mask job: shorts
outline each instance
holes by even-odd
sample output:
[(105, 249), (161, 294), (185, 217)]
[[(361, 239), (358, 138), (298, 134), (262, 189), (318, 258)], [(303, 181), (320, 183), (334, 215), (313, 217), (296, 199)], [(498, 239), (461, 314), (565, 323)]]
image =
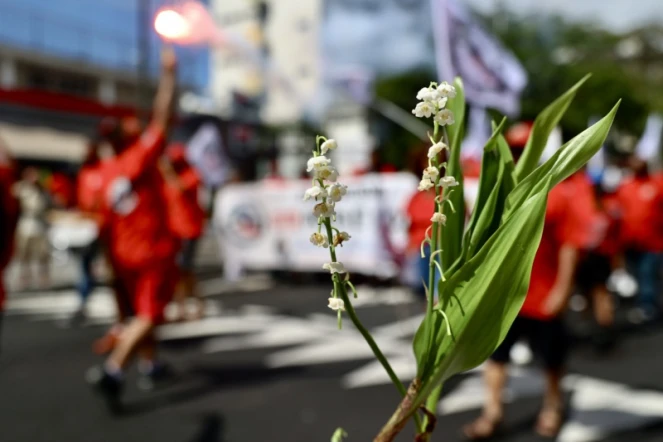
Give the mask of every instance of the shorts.
[(193, 271), (196, 252), (197, 250), (198, 238), (193, 238), (191, 239), (183, 239), (181, 244), (181, 248), (177, 259), (177, 263), (181, 271), (189, 272)]
[(581, 259), (576, 272), (575, 279), (579, 290), (584, 294), (589, 294), (590, 291), (598, 286), (605, 285), (612, 271), (611, 259), (607, 256), (591, 252)]
[(561, 319), (555, 319), (547, 321), (518, 316), (512, 325), (505, 339), (495, 351), (490, 359), (496, 362), (503, 363), (508, 363), (510, 360), (510, 352), (515, 343), (524, 338), (528, 341), (535, 355), (542, 359), (545, 369), (558, 371), (563, 368), (565, 364), (568, 352), (569, 344), (569, 339)]
[(179, 278), (178, 268), (173, 263), (154, 265), (139, 270), (118, 270), (115, 277), (117, 278), (118, 299), (121, 303), (128, 300), (131, 313), (136, 316), (150, 320), (155, 324), (161, 324), (164, 319), (164, 310), (173, 298), (175, 288)]

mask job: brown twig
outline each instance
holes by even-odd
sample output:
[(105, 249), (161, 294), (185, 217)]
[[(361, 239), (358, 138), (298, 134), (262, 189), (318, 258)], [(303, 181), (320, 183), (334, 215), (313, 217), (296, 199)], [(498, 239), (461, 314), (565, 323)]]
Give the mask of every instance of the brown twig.
[(402, 431), (410, 417), (412, 416), (412, 404), (421, 387), (421, 381), (418, 379), (414, 379), (408, 388), (405, 396), (390, 419), (377, 436), (375, 437), (374, 442), (392, 442), (398, 434)]
[(437, 421), (435, 414), (430, 411), (424, 406), (420, 407), (420, 408), (425, 415), (426, 415), (427, 421), (426, 427), (425, 427), (423, 432), (419, 434), (415, 437), (415, 442), (428, 442), (430, 436), (434, 431)]

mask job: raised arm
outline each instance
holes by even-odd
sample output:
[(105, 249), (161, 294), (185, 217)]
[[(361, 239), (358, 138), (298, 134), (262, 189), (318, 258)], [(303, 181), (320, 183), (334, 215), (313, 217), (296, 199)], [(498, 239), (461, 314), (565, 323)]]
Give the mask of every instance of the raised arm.
[(175, 53), (172, 47), (166, 47), (162, 52), (161, 58), (162, 70), (158, 87), (153, 106), (153, 112), (152, 123), (158, 129), (165, 133), (169, 126), (174, 109), (177, 85), (176, 73), (177, 61)]

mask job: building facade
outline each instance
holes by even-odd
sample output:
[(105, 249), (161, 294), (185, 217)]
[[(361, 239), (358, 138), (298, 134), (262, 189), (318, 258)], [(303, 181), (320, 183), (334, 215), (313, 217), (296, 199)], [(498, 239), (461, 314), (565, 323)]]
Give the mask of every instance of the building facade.
[(238, 44), (219, 47), (212, 55), (210, 66), (210, 91), (222, 114), (229, 115), (250, 111), (247, 107), (252, 108), (258, 118), (265, 123), (273, 125), (290, 124), (301, 120), (308, 103), (316, 94), (320, 84), (319, 34), (322, 0), (268, 0), (264, 1), (246, 0), (211, 0), (210, 9), (222, 32), (229, 33)]
[[(79, 146), (95, 131), (98, 120), (105, 116), (140, 114), (146, 109), (155, 90), (159, 67), (160, 42), (152, 28), (153, 16), (162, 5), (161, 0), (60, 0), (53, 2), (38, 0), (0, 0), (0, 124), (0, 134), (17, 156), (44, 156), (67, 161), (76, 159), (85, 148)], [(204, 91), (207, 86), (208, 68), (208, 52), (206, 48), (177, 49), (180, 60), (179, 77), (183, 91)], [(53, 140), (50, 147), (43, 145), (45, 139)]]

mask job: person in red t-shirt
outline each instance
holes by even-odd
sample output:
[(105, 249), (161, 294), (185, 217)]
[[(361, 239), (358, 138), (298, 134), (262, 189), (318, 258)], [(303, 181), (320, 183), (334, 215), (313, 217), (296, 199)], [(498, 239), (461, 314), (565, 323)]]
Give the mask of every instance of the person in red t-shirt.
[[(163, 179), (157, 165), (165, 146), (165, 136), (168, 129), (176, 93), (176, 57), (171, 47), (162, 52), (162, 73), (154, 104), (152, 119), (148, 127), (140, 137), (127, 144), (126, 131), (119, 128), (109, 140), (116, 152), (116, 158), (104, 163), (101, 169), (104, 183), (104, 240), (107, 244), (109, 257), (116, 277), (130, 298), (134, 316), (122, 332), (115, 347), (102, 367), (96, 367), (88, 372), (88, 379), (104, 397), (111, 412), (120, 411), (120, 398), (123, 382), (123, 372), (138, 351), (147, 365), (154, 361), (155, 341), (153, 333), (156, 325), (162, 322), (165, 307), (172, 297), (178, 274), (175, 259), (178, 247), (177, 240), (170, 230), (167, 221), (168, 216)], [(151, 373), (153, 368), (145, 366), (146, 371)]]
[(435, 210), (435, 192), (431, 190), (429, 191), (418, 191), (412, 196), (407, 205), (406, 212), (409, 221), (408, 234), (408, 243), (406, 251), (406, 261), (414, 268), (413, 277), (416, 273), (416, 278), (412, 278), (413, 287), (417, 293), (424, 299), (426, 294), (422, 281), (428, 284), (430, 265), (429, 260), (430, 248), (427, 244), (424, 248), (425, 257), (421, 257), (421, 244), (426, 237), (426, 231), (431, 225), (431, 218)]
[(198, 201), (199, 191), (202, 181), (197, 171), (186, 160), (186, 146), (179, 144), (172, 144), (167, 150), (167, 155), (163, 157), (160, 166), (166, 182), (165, 190), (168, 201), (169, 225), (171, 230), (181, 242), (181, 248), (178, 260), (180, 279), (175, 295), (180, 308), (179, 318), (185, 318), (185, 302), (187, 298), (194, 298), (197, 303), (197, 311), (192, 319), (198, 319), (204, 315), (204, 302), (197, 292), (194, 270), (194, 261), (197, 243), (203, 232), (205, 214)]
[[(581, 256), (576, 274), (576, 284), (581, 293), (587, 296), (593, 308), (594, 317), (599, 327), (599, 331), (594, 336), (594, 342), (599, 350), (607, 350), (613, 346), (615, 337), (612, 328), (614, 321), (614, 298), (607, 287), (611, 274), (623, 266), (622, 249), (620, 235), (622, 214), (619, 202), (614, 191), (605, 190), (605, 185), (599, 181), (591, 184), (594, 191), (593, 206), (597, 229), (601, 229), (597, 233), (603, 233), (600, 241), (584, 250)], [(591, 180), (588, 174), (586, 180)]]
[(13, 254), (15, 233), (18, 221), (19, 213), (19, 203), (12, 193), (12, 189), (14, 182), (14, 164), (7, 148), (4, 144), (2, 139), (0, 139), (0, 246), (0, 332), (2, 325), (2, 319), (6, 295), (3, 277), (4, 271), (11, 259)]
[(479, 440), (491, 437), (500, 425), (503, 418), (502, 394), (507, 378), (507, 366), (513, 346), (522, 338), (526, 337), (535, 352), (544, 360), (546, 378), (546, 387), (542, 408), (536, 423), (536, 432), (545, 437), (555, 436), (561, 427), (563, 416), (563, 404), (560, 383), (565, 363), (568, 346), (565, 330), (561, 318), (572, 289), (580, 250), (600, 241), (591, 208), (592, 188), (582, 174), (576, 174), (552, 189), (548, 197), (543, 235), (534, 260), (527, 296), (520, 312), (504, 340), (486, 363), (484, 376), (488, 391), (488, 398), (481, 416), (464, 428), (464, 435), (471, 440)]
[(617, 197), (623, 210), (622, 241), (626, 250), (625, 255), (627, 264), (638, 283), (639, 296), (638, 301), (639, 307), (629, 315), (633, 322), (644, 322), (651, 321), (661, 316), (661, 307), (660, 298), (663, 287), (660, 274), (663, 262), (663, 176), (649, 173), (647, 163), (633, 155), (626, 164), (634, 174), (623, 182), (618, 190)]
[[(405, 209), (406, 215), (409, 222), (408, 229), (408, 242), (405, 252), (405, 258), (406, 268), (411, 275), (408, 279), (408, 284), (425, 300), (426, 293), (422, 281), (428, 286), (430, 271), (430, 249), (429, 245), (424, 245), (424, 257), (421, 256), (421, 244), (426, 237), (426, 233), (431, 225), (431, 219), (435, 210), (435, 193), (432, 189), (428, 191), (417, 191), (411, 196)], [(412, 153), (410, 169), (419, 179), (428, 164), (427, 150), (418, 150)], [(439, 273), (436, 271), (436, 281), (439, 280)]]
[(533, 265), (530, 284), (525, 303), (503, 342), (486, 363), (485, 378), (489, 392), (482, 416), (464, 428), (465, 434), (471, 440), (483, 439), (492, 435), (502, 421), (503, 415), (502, 393), (507, 377), (506, 366), (510, 359), (512, 346), (523, 337), (527, 337), (534, 351), (540, 354), (545, 365), (547, 386), (543, 406), (536, 425), (537, 434), (548, 437), (554, 436), (558, 432), (562, 422), (563, 405), (560, 381), (565, 362), (568, 344), (560, 316), (571, 293), (579, 250), (592, 243), (587, 229), (593, 221), (586, 208), (587, 200), (580, 195), (579, 190), (583, 187), (578, 178), (573, 177), (550, 190), (543, 234)]

